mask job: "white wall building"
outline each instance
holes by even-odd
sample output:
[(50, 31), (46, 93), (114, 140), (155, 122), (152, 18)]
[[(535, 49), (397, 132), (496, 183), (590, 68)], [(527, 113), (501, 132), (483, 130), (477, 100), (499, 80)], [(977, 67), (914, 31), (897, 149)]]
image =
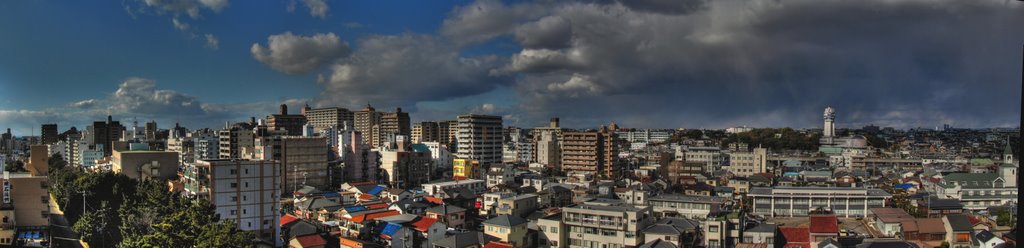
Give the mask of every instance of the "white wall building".
[(262, 239), (274, 242), (277, 246), (281, 246), (283, 241), (279, 240), (280, 232), (280, 196), (281, 172), (277, 161), (264, 160), (218, 159), (216, 160), (201, 160), (185, 166), (183, 180), (185, 192), (191, 195), (208, 198), (215, 207), (215, 212), (220, 215), (222, 221), (235, 221), (240, 230), (253, 231)]

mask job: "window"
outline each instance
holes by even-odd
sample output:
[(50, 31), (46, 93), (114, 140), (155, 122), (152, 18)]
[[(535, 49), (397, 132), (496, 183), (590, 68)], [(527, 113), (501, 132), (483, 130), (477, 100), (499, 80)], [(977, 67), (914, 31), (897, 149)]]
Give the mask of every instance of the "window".
[(237, 174), (237, 170), (235, 169), (230, 169), (229, 174), (231, 175), (235, 175)]
[(719, 231), (719, 226), (717, 225), (712, 225), (708, 227), (709, 231), (709, 232), (714, 233), (720, 232)]
[(550, 226), (551, 233), (558, 233), (558, 227), (553, 227), (555, 226), (551, 227)]
[(234, 182), (230, 184), (230, 188), (231, 188), (233, 189), (238, 187), (238, 183), (234, 183)]
[(770, 247), (773, 243), (774, 245), (773, 241), (773, 237), (766, 237), (766, 243), (769, 244)]
[(245, 182), (244, 185), (244, 187), (248, 188), (249, 187), (249, 183), (247, 182)]
[(41, 218), (48, 218), (49, 216), (49, 215), (48, 211), (44, 211), (46, 210), (42, 211), (41, 212)]
[(230, 215), (237, 215), (237, 210), (230, 210)]

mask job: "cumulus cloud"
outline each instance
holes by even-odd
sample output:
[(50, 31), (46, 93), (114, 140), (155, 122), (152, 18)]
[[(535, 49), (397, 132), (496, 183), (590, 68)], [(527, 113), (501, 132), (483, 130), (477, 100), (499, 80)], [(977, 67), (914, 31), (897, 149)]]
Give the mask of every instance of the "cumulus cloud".
[(507, 5), (500, 2), (482, 0), (455, 10), (440, 30), (444, 36), (465, 43), (487, 42), (501, 35), (512, 35), (523, 49), (510, 56), (509, 63), (494, 72), (515, 76), (520, 111), (537, 122), (558, 115), (569, 124), (591, 125), (613, 121), (626, 125), (666, 127), (721, 127), (733, 125), (814, 127), (819, 121), (821, 108), (829, 104), (849, 114), (841, 125), (884, 123), (901, 127), (924, 125), (984, 126), (1014, 123), (1019, 115), (1019, 56), (1016, 52), (1024, 35), (1009, 23), (1024, 23), (1021, 5), (968, 1), (767, 1), (622, 1), (536, 2)]
[(206, 47), (215, 50), (219, 49), (219, 40), (215, 35), (211, 34), (206, 34), (205, 37), (206, 43)]
[(309, 9), (309, 14), (314, 17), (317, 17), (322, 19), (326, 18), (329, 7), (326, 2), (328, 0), (302, 0), (303, 4)]
[(361, 40), (356, 51), (350, 56), (330, 66), (331, 73), (319, 77), (319, 83), (325, 89), (319, 99), (322, 104), (339, 104), (345, 106), (358, 106), (369, 102), (375, 105), (390, 106), (414, 107), (416, 102), (445, 100), (457, 97), (474, 95), (490, 91), (499, 85), (511, 83), (510, 76), (494, 75), (490, 72), (505, 64), (507, 60), (497, 56), (484, 56), (468, 57), (462, 56), (456, 46), (434, 36), (406, 33), (399, 35), (367, 37)]
[(333, 33), (322, 33), (311, 36), (298, 36), (286, 31), (286, 33), (268, 36), (268, 42), (266, 47), (258, 43), (254, 43), (250, 50), (254, 58), (276, 70), (290, 74), (301, 74), (320, 67), (325, 64), (329, 63), (333, 60), (347, 55), (350, 51), (348, 44)]

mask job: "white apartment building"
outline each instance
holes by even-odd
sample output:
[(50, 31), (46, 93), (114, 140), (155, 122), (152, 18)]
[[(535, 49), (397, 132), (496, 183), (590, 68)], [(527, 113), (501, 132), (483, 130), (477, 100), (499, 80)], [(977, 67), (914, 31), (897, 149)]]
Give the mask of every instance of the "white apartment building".
[(502, 125), (502, 118), (499, 116), (469, 114), (458, 116), (457, 154), (457, 158), (478, 160), (485, 168), (502, 162), (502, 146), (503, 142)]
[(277, 246), (281, 246), (280, 233), (280, 197), (281, 173), (277, 161), (269, 160), (217, 159), (215, 160), (200, 160), (185, 166), (182, 180), (186, 194), (208, 198), (216, 209), (216, 213), (220, 215), (222, 221), (236, 221), (239, 229), (247, 231), (254, 231), (260, 238), (274, 242)]

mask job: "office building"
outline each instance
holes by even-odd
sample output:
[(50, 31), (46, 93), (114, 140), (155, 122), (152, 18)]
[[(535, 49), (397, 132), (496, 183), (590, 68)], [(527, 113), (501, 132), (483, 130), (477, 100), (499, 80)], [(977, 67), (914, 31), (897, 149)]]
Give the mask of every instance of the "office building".
[(868, 208), (885, 207), (885, 202), (893, 196), (880, 189), (874, 189), (843, 187), (778, 187), (772, 188), (756, 187), (751, 189), (748, 195), (752, 200), (751, 210), (755, 214), (769, 216), (808, 216), (810, 210), (818, 209), (831, 210), (838, 216), (849, 218), (866, 216)]
[(280, 219), (281, 171), (276, 161), (268, 160), (218, 159), (214, 160), (200, 160), (184, 167), (182, 180), (184, 185), (185, 192), (191, 195), (206, 198), (215, 206), (215, 211), (220, 217), (222, 221), (235, 221), (238, 228), (244, 231), (253, 231), (261, 239), (271, 241), (279, 246), (283, 243), (279, 240), (280, 234)]
[(749, 151), (733, 152), (728, 154), (729, 160), (729, 165), (725, 168), (736, 176), (743, 177), (748, 177), (755, 174), (767, 172), (767, 149), (758, 147), (753, 149), (753, 151)]
[(502, 117), (496, 116), (470, 114), (458, 116), (457, 158), (476, 160), (486, 169), (493, 165), (500, 164), (502, 159), (502, 145), (503, 141), (502, 132)]
[(302, 134), (303, 127), (306, 123), (306, 117), (300, 114), (296, 115), (288, 114), (287, 105), (281, 104), (279, 108), (279, 114), (273, 114), (266, 117), (268, 129), (270, 130), (286, 130), (288, 136), (301, 136)]
[(55, 144), (58, 140), (58, 128), (57, 124), (43, 124), (41, 128), (41, 140), (42, 144)]
[(643, 230), (655, 222), (650, 207), (639, 208), (614, 200), (608, 200), (598, 198), (575, 206), (562, 208), (562, 221), (566, 227), (562, 230), (568, 232), (567, 247), (638, 247), (644, 243)]
[(333, 107), (310, 109), (308, 105), (306, 105), (302, 114), (306, 117), (308, 124), (312, 125), (315, 131), (321, 131), (327, 129), (332, 129), (339, 130), (351, 128), (354, 124), (354, 113), (346, 108)]

